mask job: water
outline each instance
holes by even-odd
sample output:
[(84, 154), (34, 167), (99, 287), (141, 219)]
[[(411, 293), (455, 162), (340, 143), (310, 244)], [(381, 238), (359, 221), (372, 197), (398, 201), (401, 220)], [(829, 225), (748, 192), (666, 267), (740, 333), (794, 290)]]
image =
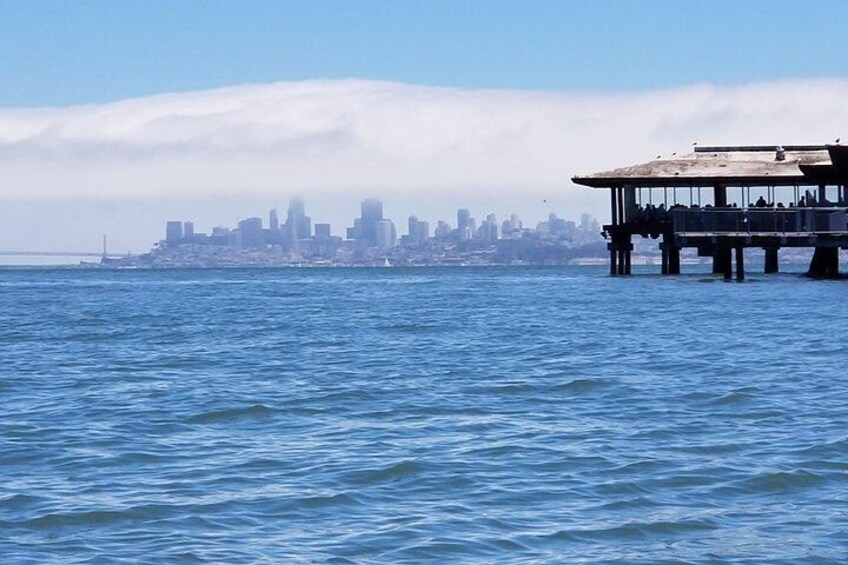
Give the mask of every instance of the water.
[(0, 272), (0, 553), (6, 563), (208, 562), (455, 563), (844, 562), (848, 545), (848, 407), (846, 282), (813, 282), (789, 274), (728, 284), (705, 275), (616, 279), (595, 268), (482, 268), (117, 272), (59, 271)]

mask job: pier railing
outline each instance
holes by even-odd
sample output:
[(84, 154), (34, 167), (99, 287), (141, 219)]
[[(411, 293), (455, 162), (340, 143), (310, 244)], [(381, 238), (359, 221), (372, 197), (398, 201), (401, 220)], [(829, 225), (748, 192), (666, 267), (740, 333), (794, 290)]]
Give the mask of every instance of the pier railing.
[(794, 208), (696, 208), (675, 208), (670, 211), (674, 234), (703, 235), (757, 235), (806, 236), (817, 234), (848, 234), (848, 208), (840, 207), (830, 207)]

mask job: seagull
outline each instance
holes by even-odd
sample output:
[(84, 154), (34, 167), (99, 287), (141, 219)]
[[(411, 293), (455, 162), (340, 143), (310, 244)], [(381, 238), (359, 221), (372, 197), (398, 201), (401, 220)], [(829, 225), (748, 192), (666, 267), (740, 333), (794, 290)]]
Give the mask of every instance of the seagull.
[(697, 146), (698, 144), (697, 140), (695, 143), (694, 141), (692, 145), (694, 146)]
[(838, 144), (840, 143), (840, 138), (836, 138), (835, 143)]
[(660, 159), (661, 157), (661, 155), (657, 155), (656, 158), (656, 159)]

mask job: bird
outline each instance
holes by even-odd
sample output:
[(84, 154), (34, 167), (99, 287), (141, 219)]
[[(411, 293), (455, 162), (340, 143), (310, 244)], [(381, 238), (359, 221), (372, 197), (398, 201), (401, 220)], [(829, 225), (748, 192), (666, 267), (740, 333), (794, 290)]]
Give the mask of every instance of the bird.
[(835, 141), (836, 144), (839, 144), (840, 142), (840, 138), (836, 138)]
[(694, 141), (692, 145), (694, 146), (697, 146), (698, 144), (697, 140), (695, 143)]
[(656, 158), (656, 159), (660, 159), (661, 157), (661, 155), (657, 155)]

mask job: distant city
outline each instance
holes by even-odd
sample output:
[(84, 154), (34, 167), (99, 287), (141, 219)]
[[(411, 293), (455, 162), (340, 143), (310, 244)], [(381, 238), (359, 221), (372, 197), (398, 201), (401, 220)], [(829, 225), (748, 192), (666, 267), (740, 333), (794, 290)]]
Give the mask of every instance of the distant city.
[(579, 221), (566, 220), (553, 213), (533, 227), (526, 227), (515, 213), (500, 222), (493, 213), (478, 222), (465, 207), (457, 210), (455, 227), (441, 219), (431, 231), (431, 224), (413, 215), (408, 218), (406, 234), (399, 236), (395, 222), (384, 217), (382, 201), (368, 198), (362, 202), (360, 214), (346, 230), (346, 238), (332, 235), (330, 224), (311, 221), (302, 198), (290, 200), (285, 220), (281, 221), (276, 209), (269, 211), (267, 226), (261, 217), (252, 217), (239, 221), (236, 227), (215, 227), (208, 233), (195, 231), (194, 222), (181, 220), (167, 221), (163, 240), (157, 242), (149, 252), (137, 256), (103, 259), (103, 266), (127, 267), (322, 266), (541, 265), (567, 264), (579, 258), (606, 256), (606, 248), (598, 221), (587, 213), (580, 214)]

